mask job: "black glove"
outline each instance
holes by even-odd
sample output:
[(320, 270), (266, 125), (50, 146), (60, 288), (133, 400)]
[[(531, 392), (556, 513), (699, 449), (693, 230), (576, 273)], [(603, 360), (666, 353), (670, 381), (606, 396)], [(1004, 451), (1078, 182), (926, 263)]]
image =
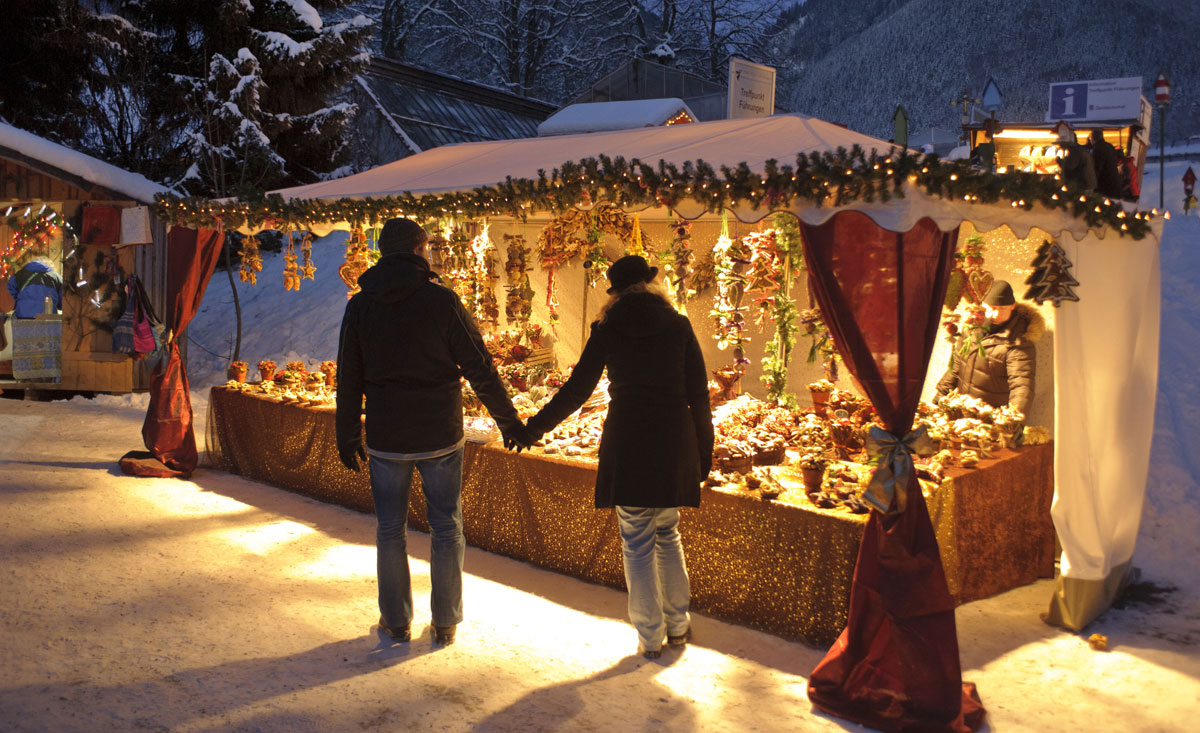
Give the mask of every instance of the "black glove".
[(518, 422), (515, 426), (502, 430), (502, 435), (505, 448), (509, 450), (515, 450), (519, 453), (523, 450), (532, 446), (538, 440), (525, 425)]
[(359, 460), (365, 465), (367, 464), (367, 455), (360, 441), (343, 446), (339, 446), (339, 454), (341, 462), (350, 470), (356, 472), (360, 471)]

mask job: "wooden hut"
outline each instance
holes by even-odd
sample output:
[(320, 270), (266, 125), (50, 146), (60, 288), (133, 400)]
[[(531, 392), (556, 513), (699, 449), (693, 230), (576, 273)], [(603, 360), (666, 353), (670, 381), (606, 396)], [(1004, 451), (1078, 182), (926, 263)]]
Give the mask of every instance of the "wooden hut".
[(147, 214), (155, 194), (168, 190), (143, 177), (0, 122), (0, 250), (9, 255), (9, 267), (0, 270), (0, 313), (11, 314), (14, 303), (7, 286), (7, 269), (15, 271), (29, 243), (27, 235), (38, 223), (54, 223), (34, 246), (37, 254), (59, 272), (64, 281), (61, 313), (39, 314), (38, 319), (61, 324), (59, 373), (20, 379), (20, 366), (14, 376), (10, 320), (5, 347), (0, 352), (0, 391), (24, 391), (27, 396), (46, 391), (71, 391), (121, 393), (144, 390), (149, 386), (150, 368), (132, 354), (113, 352), (112, 326), (124, 309), (127, 278), (136, 274), (157, 313), (165, 309), (166, 226)]

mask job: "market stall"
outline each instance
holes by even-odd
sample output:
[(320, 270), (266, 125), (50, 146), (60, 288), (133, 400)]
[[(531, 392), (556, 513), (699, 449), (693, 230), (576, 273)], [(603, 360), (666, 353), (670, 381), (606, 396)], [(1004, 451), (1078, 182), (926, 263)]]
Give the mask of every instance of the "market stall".
[[(532, 262), (505, 281), (518, 322), (532, 317), (548, 325), (561, 364), (574, 360), (589, 313), (587, 294), (613, 254), (646, 252), (659, 258), (671, 281), (677, 306), (711, 327), (706, 332), (715, 401), (732, 403), (739, 390), (761, 395), (767, 407), (725, 425), (711, 491), (754, 494), (756, 509), (789, 514), (770, 482), (783, 483), (753, 463), (818, 472), (802, 478), (804, 507), (867, 517), (851, 585), (847, 629), (814, 675), (809, 696), (825, 710), (877, 726), (889, 720), (977, 728), (981, 712), (971, 688), (961, 689), (950, 577), (963, 594), (962, 572), (987, 553), (960, 554), (956, 565), (930, 517), (958, 516), (993, 539), (1012, 511), (957, 494), (950, 514), (917, 479), (924, 471), (941, 487), (950, 464), (986, 476), (984, 460), (1026, 420), (969, 404), (920, 404), (944, 306), (963, 307), (963, 327), (974, 328), (984, 282), (997, 275), (983, 271), (959, 234), (966, 223), (986, 240), (998, 232), (1025, 242), (1031, 296), (1054, 311), (1054, 522), (1063, 546), (1063, 575), (1050, 617), (1072, 626), (1085, 624), (1101, 611), (1127, 576), (1148, 460), (1157, 354), (1158, 226), (1152, 216), (1035, 174), (987, 175), (958, 164), (909, 154), (819, 120), (784, 116), (439, 148), (349, 178), (281, 191), (278, 199), (232, 202), (161, 201), (158, 214), (170, 221), (322, 231), (341, 226), (354, 229), (396, 216), (413, 216), (443, 233), (434, 258), (479, 321), (499, 331), (498, 263), (489, 241), (502, 231)], [(541, 452), (579, 457), (593, 444), (596, 426), (583, 420), (564, 434), (550, 435)], [(876, 710), (871, 683), (857, 688), (853, 679), (899, 680), (887, 694), (912, 701), (902, 712)], [(356, 230), (343, 265), (348, 286), (369, 263), (369, 238)], [(265, 377), (289, 402), (312, 402), (295, 369)], [(820, 366), (790, 356), (797, 331), (811, 339)], [(927, 651), (917, 675), (900, 675), (896, 665), (915, 664), (903, 651), (918, 641)], [(783, 565), (802, 565), (819, 549), (811, 542), (792, 545)], [(854, 409), (829, 411), (818, 396), (845, 395)], [(807, 384), (815, 394), (792, 409), (789, 397)], [(297, 256), (290, 253), (285, 281), (298, 286)], [(936, 437), (945, 452), (925, 458), (926, 438)], [(759, 336), (749, 330), (756, 311), (767, 324)], [(655, 243), (642, 224), (667, 230)], [(859, 471), (870, 454), (879, 459), (876, 470)], [(777, 563), (756, 566), (775, 581)], [(965, 297), (947, 299), (956, 278)], [(536, 410), (538, 398), (530, 388), (524, 397)], [(700, 242), (697, 229), (719, 226)]]
[[(786, 489), (772, 498), (733, 488), (706, 488), (699, 508), (682, 512), (682, 527), (695, 607), (703, 612), (814, 644), (831, 642), (845, 624), (852, 569), (866, 516), (835, 507), (821, 508), (808, 501), (799, 473), (777, 470)], [(505, 452), (499, 442), (469, 443), (464, 461), (464, 532), (469, 544), (595, 582), (623, 588), (620, 548), (613, 514), (592, 509), (595, 462), (586, 458)], [(1054, 540), (1050, 518), (1052, 445), (1046, 444), (1014, 450), (1002, 449), (974, 469), (952, 468), (939, 484), (928, 484), (930, 510), (952, 594), (961, 604), (1052, 575)], [(373, 511), (368, 476), (347, 470), (337, 459), (333, 409), (327, 405), (302, 405), (246, 388), (214, 388), (210, 394), (207, 445), (212, 461), (222, 469), (324, 501), (367, 512)], [(414, 491), (409, 523), (426, 530), (422, 494)]]

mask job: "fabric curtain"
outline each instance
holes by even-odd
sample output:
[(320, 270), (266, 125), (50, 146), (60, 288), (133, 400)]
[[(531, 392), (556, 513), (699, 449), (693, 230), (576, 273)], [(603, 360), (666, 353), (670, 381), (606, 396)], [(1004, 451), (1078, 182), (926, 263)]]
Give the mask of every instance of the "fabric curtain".
[(183, 331), (196, 313), (221, 251), (223, 231), (174, 227), (168, 235), (167, 306), (164, 322), (170, 336), (166, 361), (152, 374), (149, 406), (142, 432), (147, 451), (131, 451), (119, 461), (123, 471), (130, 475), (187, 478), (199, 463), (192, 423), (193, 419), (187, 377), (175, 337)]
[(1141, 517), (1153, 433), (1158, 371), (1161, 299), (1161, 276), (1158, 243), (1152, 236), (1138, 242), (1110, 235), (1103, 240), (1091, 235), (1079, 242), (1067, 236), (1058, 240), (1072, 266), (1071, 275), (1080, 283), (1073, 288), (1080, 301), (1063, 301), (1055, 312), (1055, 495), (1051, 512), (1062, 547), (1060, 575), (1046, 620), (1079, 631), (1107, 608), (1128, 581)]
[[(954, 614), (954, 607), (927, 509), (914, 471), (907, 482), (907, 504), (902, 512), (884, 515), (872, 510), (859, 549), (846, 628), (810, 677), (808, 695), (815, 706), (825, 712), (882, 730), (976, 730), (986, 714), (972, 684), (962, 682)], [(940, 322), (940, 314), (956, 247), (957, 229), (943, 233), (931, 219), (921, 219), (906, 233), (884, 230), (861, 212), (840, 212), (818, 227), (802, 223), (805, 262), (809, 268), (810, 286), (844, 362), (870, 399), (888, 432), (902, 439), (911, 429)]]

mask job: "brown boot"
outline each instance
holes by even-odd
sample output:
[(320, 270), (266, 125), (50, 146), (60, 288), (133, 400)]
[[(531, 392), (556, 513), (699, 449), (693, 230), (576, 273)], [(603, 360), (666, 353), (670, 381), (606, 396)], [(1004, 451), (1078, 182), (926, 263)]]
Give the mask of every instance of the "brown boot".
[(411, 637), (410, 630), (410, 626), (406, 625), (402, 627), (391, 627), (386, 624), (381, 616), (378, 625), (380, 630), (386, 634), (396, 642), (409, 642)]
[(453, 625), (444, 627), (434, 626), (434, 641), (439, 644), (444, 645), (449, 645), (455, 643), (456, 631), (456, 625)]

